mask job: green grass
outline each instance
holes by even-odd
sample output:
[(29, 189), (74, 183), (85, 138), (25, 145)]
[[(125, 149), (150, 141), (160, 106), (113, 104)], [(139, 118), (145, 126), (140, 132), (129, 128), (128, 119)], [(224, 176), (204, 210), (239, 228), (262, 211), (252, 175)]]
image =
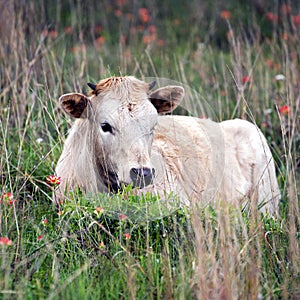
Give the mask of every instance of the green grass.
[[(225, 8), (218, 1), (200, 4), (196, 1), (175, 5), (144, 2), (143, 6), (127, 2), (119, 7), (116, 1), (105, 2), (100, 9), (93, 1), (77, 2), (60, 1), (44, 6), (38, 1), (13, 1), (1, 11), (2, 16), (8, 14), (13, 22), (5, 23), (6, 18), (0, 18), (1, 37), (0, 52), (0, 237), (8, 237), (13, 245), (0, 245), (0, 299), (258, 299), (292, 299), (300, 296), (300, 256), (299, 249), (300, 227), (299, 199), (300, 107), (299, 89), (300, 71), (299, 34), (296, 27), (291, 25), (292, 16), (285, 15), (278, 24), (269, 23), (265, 17), (249, 11), (241, 4), (230, 1)], [(149, 195), (142, 199), (126, 195), (101, 195), (85, 197), (78, 191), (69, 196), (72, 201), (61, 204), (59, 208), (52, 202), (53, 189), (46, 184), (47, 175), (53, 174), (68, 130), (73, 122), (59, 108), (58, 99), (61, 94), (69, 92), (87, 92), (86, 82), (95, 81), (114, 74), (126, 74), (138, 77), (165, 77), (182, 83), (195, 93), (186, 100), (192, 104), (188, 112), (199, 117), (208, 116), (217, 121), (231, 118), (242, 117), (256, 123), (264, 132), (274, 155), (282, 196), (279, 218), (238, 211), (223, 202), (215, 206), (178, 209), (159, 207), (160, 202)], [(150, 24), (140, 22), (138, 8), (148, 7), (151, 18)], [(223, 9), (231, 9), (232, 17), (228, 23), (218, 17)], [(151, 34), (151, 24), (157, 27), (152, 43), (143, 44), (143, 37)], [(278, 82), (274, 79), (277, 74), (284, 74), (286, 80)], [(288, 113), (279, 113), (285, 104), (290, 108)], [(1, 198), (7, 192), (13, 193), (13, 199)], [(196, 17), (202, 10), (211, 18)], [(116, 9), (122, 10), (122, 16), (116, 16)], [(232, 25), (231, 36), (226, 35)], [(99, 206), (104, 211), (94, 212)], [(292, 14), (298, 12), (295, 4)], [(281, 38), (284, 32), (289, 38)], [(65, 30), (70, 25), (73, 31)]]

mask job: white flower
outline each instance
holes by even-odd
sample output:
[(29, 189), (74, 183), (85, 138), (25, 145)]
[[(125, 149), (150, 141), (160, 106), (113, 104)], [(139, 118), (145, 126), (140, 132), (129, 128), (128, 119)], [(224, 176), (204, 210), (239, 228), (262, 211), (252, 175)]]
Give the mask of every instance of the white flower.
[(38, 144), (42, 143), (43, 142), (43, 138), (37, 138), (36, 141)]
[(267, 115), (272, 113), (272, 109), (270, 108), (268, 108), (264, 110), (264, 114)]
[(278, 74), (275, 76), (275, 80), (278, 81), (283, 81), (287, 78), (282, 74)]

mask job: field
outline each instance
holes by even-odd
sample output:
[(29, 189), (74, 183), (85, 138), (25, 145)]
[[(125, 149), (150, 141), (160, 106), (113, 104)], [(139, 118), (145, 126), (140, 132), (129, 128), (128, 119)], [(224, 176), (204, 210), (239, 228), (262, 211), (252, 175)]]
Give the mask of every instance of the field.
[[(260, 6), (257, 0), (242, 4), (237, 1), (190, 1), (104, 1), (38, 1), (13, 0), (0, 2), (0, 299), (300, 299), (300, 220), (299, 203), (300, 155), (300, 26), (299, 3), (275, 0)], [(158, 200), (148, 195), (143, 198), (132, 197), (129, 190), (117, 195), (84, 195), (78, 190), (67, 196), (71, 200), (57, 205), (52, 202), (55, 186), (46, 181), (53, 174), (68, 131), (73, 121), (59, 107), (58, 99), (62, 94), (72, 92), (88, 93), (87, 82), (96, 82), (105, 77), (130, 74), (147, 81), (152, 78), (170, 79), (183, 85), (189, 92), (178, 112), (217, 121), (235, 118), (243, 118), (257, 124), (265, 134), (276, 162), (276, 168), (282, 196), (279, 217), (263, 216), (254, 210), (250, 212), (237, 210), (225, 203), (218, 205), (161, 209)]]

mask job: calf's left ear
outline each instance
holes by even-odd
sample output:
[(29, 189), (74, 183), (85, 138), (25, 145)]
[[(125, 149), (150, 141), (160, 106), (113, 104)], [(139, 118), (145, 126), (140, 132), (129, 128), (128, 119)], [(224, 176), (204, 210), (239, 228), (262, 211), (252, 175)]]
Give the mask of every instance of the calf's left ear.
[(184, 91), (183, 87), (179, 86), (167, 86), (158, 89), (149, 94), (149, 99), (153, 105), (154, 105), (158, 112), (159, 113), (168, 113), (173, 111), (179, 104), (182, 100), (184, 96)]
[(59, 101), (64, 111), (72, 117), (77, 118), (84, 118), (87, 116), (84, 113), (89, 101), (89, 98), (82, 94), (78, 93), (69, 93), (62, 95), (59, 99)]

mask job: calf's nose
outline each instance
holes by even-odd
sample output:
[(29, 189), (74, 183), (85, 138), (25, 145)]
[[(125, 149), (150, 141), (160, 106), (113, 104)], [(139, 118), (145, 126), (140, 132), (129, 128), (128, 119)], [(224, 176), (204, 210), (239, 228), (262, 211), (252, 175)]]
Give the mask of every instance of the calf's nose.
[(149, 185), (152, 181), (153, 176), (155, 171), (154, 169), (146, 168), (132, 168), (130, 171), (130, 176), (133, 181), (135, 187), (143, 188), (145, 186)]
[(132, 168), (131, 171), (133, 174), (141, 177), (147, 177), (151, 175), (151, 169), (149, 168)]

